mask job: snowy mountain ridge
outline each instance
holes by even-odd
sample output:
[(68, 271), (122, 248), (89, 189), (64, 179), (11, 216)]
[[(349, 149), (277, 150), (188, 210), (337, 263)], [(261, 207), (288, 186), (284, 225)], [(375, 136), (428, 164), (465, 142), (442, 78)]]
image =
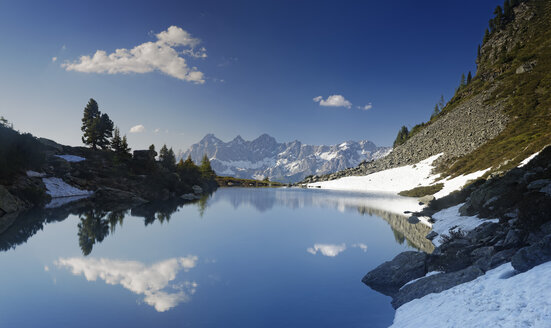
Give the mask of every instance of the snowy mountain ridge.
[(371, 161), (385, 156), (391, 151), (391, 147), (378, 147), (372, 142), (367, 140), (357, 141), (347, 141), (337, 145), (307, 145), (297, 140), (289, 142), (280, 143), (266, 133), (251, 141), (247, 141), (239, 136), (228, 142), (224, 142), (211, 134), (207, 134), (202, 140), (192, 146), (186, 151), (179, 154), (178, 159), (190, 156), (197, 164), (206, 153), (214, 170), (218, 175), (257, 179), (263, 179), (267, 177), (271, 180), (285, 182), (297, 182), (309, 175), (325, 174), (356, 166), (363, 161)]

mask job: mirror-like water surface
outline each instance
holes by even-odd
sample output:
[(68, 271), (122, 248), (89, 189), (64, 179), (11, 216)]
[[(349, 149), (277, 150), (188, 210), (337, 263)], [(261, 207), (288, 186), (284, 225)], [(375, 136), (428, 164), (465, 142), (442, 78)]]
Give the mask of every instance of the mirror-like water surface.
[(422, 238), (429, 230), (420, 224), (411, 225), (402, 217), (377, 208), (376, 204), (392, 200), (365, 195), (294, 189), (220, 189), (209, 198), (182, 206), (168, 203), (128, 210), (110, 211), (83, 209), (27, 215), (0, 237), (0, 278), (2, 289), (0, 301), (0, 327), (301, 327), (387, 327), (392, 321), (394, 313), (389, 298), (371, 290), (360, 282), (365, 273), (402, 251), (415, 248), (431, 252), (432, 245)]

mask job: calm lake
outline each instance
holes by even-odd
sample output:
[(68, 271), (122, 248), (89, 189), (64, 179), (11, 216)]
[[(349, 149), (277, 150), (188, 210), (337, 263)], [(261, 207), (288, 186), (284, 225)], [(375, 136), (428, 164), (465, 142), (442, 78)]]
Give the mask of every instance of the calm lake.
[(107, 212), (91, 209), (76, 214), (51, 212), (27, 216), (0, 237), (0, 327), (346, 327), (386, 327), (392, 323), (394, 312), (390, 305), (390, 298), (373, 291), (360, 281), (364, 274), (402, 251), (419, 249), (429, 251), (432, 245), (423, 238), (429, 229), (420, 224), (412, 225), (399, 215), (377, 208), (378, 198), (372, 195), (296, 189), (252, 189), (228, 188), (218, 190), (208, 198), (186, 205), (163, 204), (124, 211)]

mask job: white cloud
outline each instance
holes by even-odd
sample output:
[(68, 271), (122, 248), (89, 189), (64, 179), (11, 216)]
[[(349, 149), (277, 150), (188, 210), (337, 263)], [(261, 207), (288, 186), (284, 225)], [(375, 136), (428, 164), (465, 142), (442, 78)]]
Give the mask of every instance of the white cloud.
[(135, 126), (134, 126), (130, 128), (129, 132), (132, 133), (140, 133), (145, 131), (145, 129), (144, 125), (140, 124)]
[(352, 245), (351, 246), (351, 247), (356, 248), (360, 248), (363, 252), (367, 252), (367, 250), (368, 246), (366, 244), (362, 243), (357, 243)]
[(199, 84), (205, 83), (204, 74), (195, 67), (189, 67), (185, 58), (181, 57), (179, 52), (174, 47), (187, 47), (180, 53), (194, 57), (206, 58), (206, 49), (203, 47), (196, 51), (194, 49), (200, 42), (200, 40), (191, 36), (188, 32), (176, 26), (170, 26), (167, 30), (156, 34), (157, 42), (146, 42), (131, 49), (120, 48), (109, 54), (103, 50), (97, 50), (93, 56), (81, 56), (78, 60), (71, 62), (67, 62), (61, 65), (68, 71), (75, 71), (89, 73), (105, 73), (109, 74), (126, 73), (148, 73), (157, 70), (175, 78)]
[(155, 134), (158, 134), (160, 131), (159, 127), (158, 129), (157, 127), (154, 131)]
[(52, 60), (51, 58), (52, 62), (56, 62), (58, 58), (54, 56), (53, 58), (52, 56)]
[(371, 103), (369, 103), (363, 106), (358, 106), (357, 108), (362, 110), (366, 110), (366, 111), (371, 109), (373, 107)]
[[(120, 285), (137, 294), (145, 296), (144, 301), (155, 308), (159, 312), (164, 312), (176, 306), (180, 303), (190, 301), (190, 296), (195, 293), (197, 286), (196, 282), (185, 281), (179, 284), (169, 286), (170, 281), (175, 280), (177, 273), (181, 270), (188, 271), (196, 266), (198, 256), (186, 256), (188, 257), (173, 258), (153, 264), (149, 267), (138, 261), (129, 261), (113, 260), (102, 258), (61, 258), (53, 263), (57, 266), (69, 268), (74, 275), (84, 275), (87, 281), (95, 281), (99, 278), (111, 285)], [(162, 289), (171, 287), (171, 292)]]
[(323, 256), (333, 257), (337, 256), (337, 255), (345, 250), (346, 250), (346, 246), (344, 243), (339, 245), (335, 244), (316, 244), (312, 247), (307, 248), (307, 252), (308, 252), (314, 255), (318, 253), (318, 250)]
[(352, 104), (351, 102), (347, 100), (341, 95), (332, 95), (328, 97), (328, 98), (324, 100), (322, 96), (320, 96), (313, 98), (314, 103), (315, 102), (319, 102), (320, 106), (331, 107), (340, 107), (351, 108)]

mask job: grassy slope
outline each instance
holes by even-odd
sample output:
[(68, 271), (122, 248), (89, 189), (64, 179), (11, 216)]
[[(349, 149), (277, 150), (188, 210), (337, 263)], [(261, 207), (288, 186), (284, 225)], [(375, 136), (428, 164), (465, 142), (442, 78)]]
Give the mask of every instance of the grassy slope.
[[(479, 73), (470, 85), (459, 91), (450, 102), (444, 112), (458, 107), (463, 101), (473, 94), (496, 87), (488, 103), (504, 101), (504, 112), (510, 117), (510, 122), (500, 135), (466, 156), (456, 159), (454, 163), (444, 168), (439, 168), (447, 175), (457, 175), (472, 172), (491, 167), (493, 171), (506, 171), (516, 166), (525, 158), (538, 151), (551, 142), (551, 1), (531, 1), (529, 6), (534, 6), (536, 15), (530, 21), (527, 33), (523, 36), (524, 46), (514, 45), (511, 50), (503, 53), (498, 60), (492, 61), (486, 58), (481, 58), (479, 72), (501, 72), (494, 81), (483, 81)], [(532, 71), (522, 74), (515, 74), (516, 69), (522, 64), (532, 60), (537, 60), (537, 64)]]

